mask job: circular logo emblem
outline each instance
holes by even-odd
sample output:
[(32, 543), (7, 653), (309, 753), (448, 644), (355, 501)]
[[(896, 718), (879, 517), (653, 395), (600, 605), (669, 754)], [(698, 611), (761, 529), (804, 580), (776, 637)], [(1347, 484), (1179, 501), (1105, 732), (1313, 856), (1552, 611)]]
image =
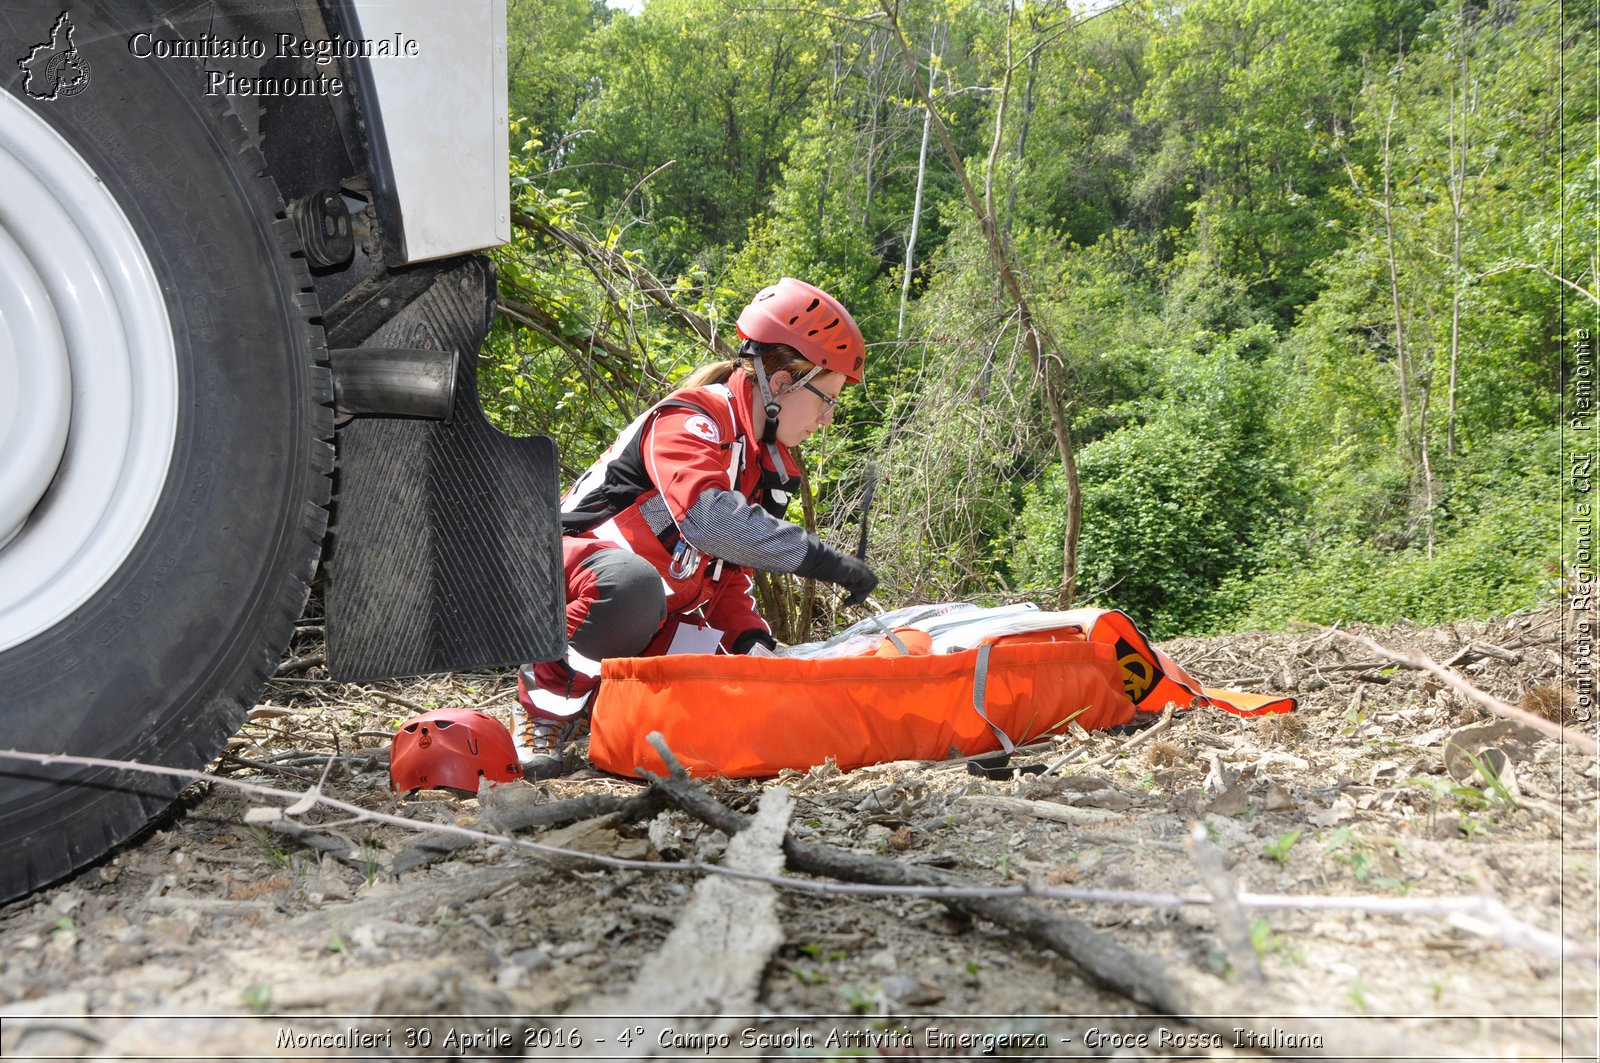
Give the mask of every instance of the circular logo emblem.
[(71, 97), (81, 92), (88, 86), (90, 73), (88, 63), (77, 50), (57, 54), (50, 59), (46, 68), (45, 81), (53, 98)]
[(696, 414), (690, 417), (685, 423), (686, 430), (698, 437), (713, 443), (720, 442), (720, 435), (716, 426), (709, 418), (703, 415)]

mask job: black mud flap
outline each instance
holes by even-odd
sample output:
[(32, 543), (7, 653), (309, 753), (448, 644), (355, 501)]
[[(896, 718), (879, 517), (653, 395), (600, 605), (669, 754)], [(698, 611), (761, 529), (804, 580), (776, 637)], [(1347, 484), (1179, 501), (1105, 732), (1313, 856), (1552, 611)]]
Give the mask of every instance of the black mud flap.
[(476, 354), (492, 315), (494, 279), (487, 261), (476, 257), (441, 275), (430, 290), (362, 341), (364, 346), (458, 350), (461, 360), (453, 419), (446, 421), (359, 417), (338, 428), (336, 498), (326, 561), (325, 590), (328, 667), (334, 679), (351, 682), (552, 660), (565, 652), (565, 601), (560, 548), (559, 473), (555, 443), (547, 437), (513, 438), (500, 433), (483, 415), (476, 387)]

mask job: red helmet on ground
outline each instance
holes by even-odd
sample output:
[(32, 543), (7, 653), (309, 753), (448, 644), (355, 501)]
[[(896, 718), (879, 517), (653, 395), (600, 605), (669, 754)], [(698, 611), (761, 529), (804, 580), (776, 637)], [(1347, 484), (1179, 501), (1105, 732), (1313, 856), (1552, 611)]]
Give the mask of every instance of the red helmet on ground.
[(815, 286), (785, 276), (778, 282), (761, 290), (741, 312), (737, 320), (737, 331), (741, 338), (761, 343), (789, 345), (814, 364), (824, 369), (840, 373), (853, 383), (859, 383), (863, 375), (865, 345), (861, 331), (847, 310), (834, 298)]
[(405, 721), (391, 742), (391, 791), (446, 787), (477, 793), (481, 776), (500, 783), (524, 777), (510, 733), (500, 721), (482, 712), (463, 708), (430, 711)]

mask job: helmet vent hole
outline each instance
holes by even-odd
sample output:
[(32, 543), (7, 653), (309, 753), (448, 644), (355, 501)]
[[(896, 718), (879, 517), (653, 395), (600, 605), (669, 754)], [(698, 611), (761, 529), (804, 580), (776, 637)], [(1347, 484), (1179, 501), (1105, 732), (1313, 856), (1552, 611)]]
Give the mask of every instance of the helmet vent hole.
[(821, 327), (825, 330), (831, 329), (835, 327), (839, 324), (839, 320), (836, 316), (832, 321)]
[(441, 731), (453, 726), (453, 722), (448, 720), (441, 719), (434, 722), (434, 726)]
[(807, 313), (814, 311), (821, 301), (814, 297), (806, 308)]
[(798, 320), (799, 315), (793, 315), (789, 320), (789, 325), (793, 326)]

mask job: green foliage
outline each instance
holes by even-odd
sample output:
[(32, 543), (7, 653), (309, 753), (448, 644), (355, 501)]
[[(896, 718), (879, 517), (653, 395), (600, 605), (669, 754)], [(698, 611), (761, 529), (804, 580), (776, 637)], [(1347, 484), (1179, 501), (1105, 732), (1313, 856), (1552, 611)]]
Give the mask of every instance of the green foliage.
[(773, 192), (769, 210), (753, 221), (746, 242), (730, 261), (720, 285), (732, 300), (745, 297), (781, 276), (796, 276), (825, 289), (846, 305), (870, 341), (893, 330), (893, 313), (880, 262), (862, 229), (859, 203), (840, 190), (851, 188), (854, 139), (840, 136), (829, 115), (821, 113), (809, 117), (795, 134), (787, 163)]
[(1404, 618), (1421, 625), (1498, 615), (1535, 605), (1552, 594), (1559, 563), (1559, 432), (1507, 432), (1481, 451), (1463, 458), (1453, 481), (1458, 492), (1445, 502), (1439, 542), (1431, 559), (1418, 542), (1397, 552), (1366, 542), (1342, 538), (1319, 542), (1277, 543), (1260, 570), (1248, 577), (1226, 581), (1216, 596), (1211, 626), (1222, 630), (1248, 628), (1282, 629), (1300, 621), (1328, 624), (1358, 619), (1386, 623)]
[(1262, 851), (1263, 855), (1283, 866), (1287, 864), (1289, 853), (1302, 835), (1301, 829), (1294, 829), (1281, 834), (1273, 841), (1263, 846)]
[[(962, 164), (952, 166), (931, 138), (903, 336), (897, 326), (925, 113), (911, 73), (867, 2), (832, 0), (808, 9), (713, 0), (649, 0), (635, 16), (586, 0), (510, 4), (515, 240), (497, 254), (504, 311), (481, 361), (479, 382), (493, 419), (509, 432), (554, 434), (570, 476), (589, 463), (623, 425), (709, 354), (708, 344), (615, 266), (646, 268), (724, 339), (743, 300), (783, 273), (818, 282), (851, 306), (869, 341), (868, 387), (847, 389), (833, 430), (809, 446), (818, 530), (838, 542), (851, 527), (865, 462), (881, 467), (870, 553), (887, 601), (1021, 595), (1051, 601), (1061, 581), (1067, 510), (1058, 432), (1041, 394), (1046, 379), (1063, 397), (1083, 490), (1078, 589), (1129, 611), (1162, 634), (1345, 619), (1440, 621), (1530, 607), (1549, 597), (1559, 572), (1559, 391), (1575, 284), (1592, 290), (1596, 100), (1578, 74), (1597, 62), (1594, 21), (1550, 3), (1410, 0), (1151, 0), (1083, 19), (1055, 5), (899, 4), (899, 20)], [(972, 179), (1049, 342), (1042, 362), (1031, 357), (984, 234), (959, 185)]]
[[(491, 421), (511, 435), (546, 434), (554, 437), (573, 477), (609, 444), (618, 431), (669, 388), (669, 382), (710, 356), (703, 345), (666, 319), (652, 302), (618, 278), (597, 277), (593, 263), (574, 251), (573, 244), (594, 248), (627, 265), (643, 265), (642, 255), (619, 246), (618, 230), (593, 235), (584, 217), (590, 204), (584, 192), (559, 183), (561, 175), (548, 172), (542, 136), (522, 118), (511, 122), (512, 149), (511, 176), (513, 207), (518, 221), (511, 243), (495, 252), (502, 311), (480, 355), (478, 382)], [(620, 289), (629, 292), (625, 302), (614, 298)], [(683, 284), (685, 303), (693, 291)]]
[(1258, 956), (1263, 959), (1275, 954), (1279, 955), (1286, 961), (1296, 964), (1304, 964), (1304, 955), (1300, 950), (1292, 948), (1287, 937), (1273, 932), (1265, 919), (1252, 919), (1249, 925), (1249, 932), (1252, 945)]
[(544, 130), (564, 129), (588, 95), (591, 67), (595, 57), (584, 49), (584, 41), (608, 18), (608, 9), (598, 0), (508, 0), (506, 7), (508, 45), (507, 52), (507, 76), (510, 114), (524, 116)]
[(1336, 63), (1334, 8), (1326, 4), (1307, 5), (1291, 0), (1203, 0), (1185, 5), (1171, 32), (1158, 35), (1149, 49), (1150, 83), (1135, 107), (1138, 117), (1160, 128), (1163, 142), (1183, 146), (1164, 154), (1165, 184), (1175, 183), (1175, 155), (1183, 157), (1182, 187), (1170, 225), (1188, 226), (1195, 250), (1222, 271), (1256, 289), (1258, 302), (1285, 325), (1313, 290), (1306, 267), (1337, 244), (1337, 219), (1325, 194), (1341, 177), (1330, 161), (1332, 130), (1354, 90), (1353, 71)]
[(735, 0), (651, 0), (637, 16), (618, 13), (589, 39), (597, 84), (573, 121), (584, 132), (573, 140), (567, 165), (582, 171), (584, 186), (608, 215), (633, 211), (649, 227), (642, 236), (658, 269), (686, 268), (706, 246), (729, 245), (743, 235), (748, 219), (756, 215), (782, 167), (787, 142), (814, 102), (813, 90), (828, 75), (826, 24), (793, 9), (753, 10)]
[[(1264, 421), (1278, 372), (1265, 353), (1274, 349), (1272, 329), (1258, 325), (1225, 338), (1199, 335), (1195, 347), (1155, 353), (1147, 397), (1137, 407), (1145, 415), (1081, 449), (1078, 472), (1083, 483), (1084, 532), (1080, 541), (1079, 584), (1082, 591), (1140, 618), (1162, 637), (1191, 628), (1205, 612), (1219, 582), (1249, 564), (1286, 493), (1284, 472), (1263, 456)], [(1063, 476), (1055, 469), (1042, 485), (1025, 488), (1019, 566), (1025, 586), (1051, 585), (1060, 578), (1064, 495)], [(1225, 408), (1233, 419), (1214, 416)]]

